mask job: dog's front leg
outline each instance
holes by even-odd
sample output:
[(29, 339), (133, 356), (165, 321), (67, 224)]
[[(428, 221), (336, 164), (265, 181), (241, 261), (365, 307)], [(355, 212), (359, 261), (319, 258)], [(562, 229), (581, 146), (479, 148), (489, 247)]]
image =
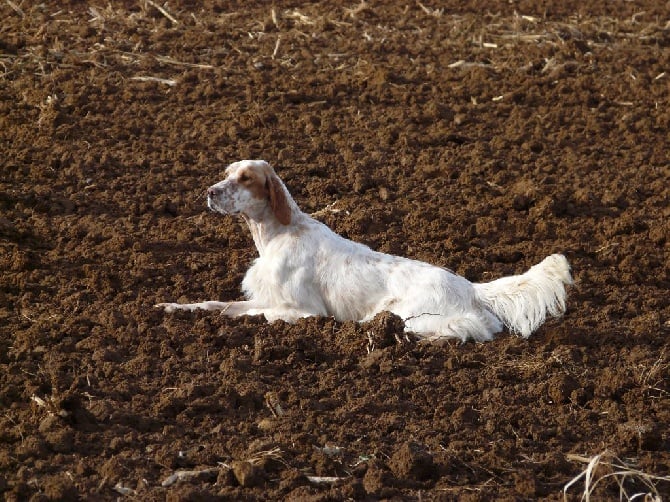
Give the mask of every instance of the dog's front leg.
[(244, 315), (263, 315), (268, 321), (283, 320), (287, 322), (294, 322), (300, 318), (316, 315), (326, 315), (325, 313), (319, 312), (314, 312), (288, 307), (267, 307), (257, 302), (251, 301), (240, 301), (224, 302), (209, 301), (205, 302), (187, 304), (171, 303), (161, 303), (156, 305), (156, 307), (163, 308), (167, 313), (171, 313), (177, 310), (193, 311), (199, 309), (205, 310), (220, 311), (221, 315), (225, 315), (229, 317), (236, 317)]
[(258, 315), (264, 313), (264, 309), (262, 305), (252, 301), (234, 301), (230, 302), (208, 301), (196, 303), (160, 303), (155, 305), (155, 307), (161, 308), (168, 313), (172, 313), (178, 310), (191, 311), (200, 310), (217, 311), (230, 317), (235, 317), (247, 314), (250, 315)]
[(221, 309), (221, 314), (230, 317), (237, 317), (243, 315), (257, 315), (262, 314), (263, 306), (253, 301), (234, 301), (232, 302), (228, 302), (225, 307)]
[(227, 310), (230, 305), (238, 302), (228, 302), (208, 301), (204, 301), (206, 302), (181, 304), (179, 303), (159, 303), (154, 306), (165, 310), (165, 312), (170, 313), (174, 312), (178, 310), (192, 311), (200, 309), (203, 310)]

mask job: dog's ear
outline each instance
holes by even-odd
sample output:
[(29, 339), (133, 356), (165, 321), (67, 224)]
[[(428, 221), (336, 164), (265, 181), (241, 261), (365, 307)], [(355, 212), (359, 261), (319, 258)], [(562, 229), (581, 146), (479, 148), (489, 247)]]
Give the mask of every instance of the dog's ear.
[(275, 216), (280, 223), (284, 225), (289, 225), (291, 221), (291, 211), (283, 188), (279, 179), (275, 173), (268, 173), (266, 180), (266, 189), (268, 189), (271, 208)]

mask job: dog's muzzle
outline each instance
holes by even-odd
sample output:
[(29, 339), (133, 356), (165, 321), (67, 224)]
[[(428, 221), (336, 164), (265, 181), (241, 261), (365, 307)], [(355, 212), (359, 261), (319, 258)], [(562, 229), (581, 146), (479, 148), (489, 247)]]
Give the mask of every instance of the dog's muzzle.
[(213, 186), (207, 189), (207, 205), (210, 210), (214, 211), (221, 212), (220, 202), (220, 198), (223, 190), (219, 187)]
[(236, 214), (240, 212), (236, 205), (234, 200), (235, 198), (230, 192), (230, 187), (214, 185), (207, 189), (207, 205), (210, 210), (223, 214)]

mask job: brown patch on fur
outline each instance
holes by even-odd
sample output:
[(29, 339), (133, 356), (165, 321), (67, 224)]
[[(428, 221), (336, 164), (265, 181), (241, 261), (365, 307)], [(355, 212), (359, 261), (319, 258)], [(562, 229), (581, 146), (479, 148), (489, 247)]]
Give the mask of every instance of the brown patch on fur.
[(284, 225), (289, 225), (291, 221), (291, 211), (284, 191), (280, 181), (276, 174), (273, 172), (268, 174), (266, 181), (266, 186), (269, 192), (271, 208), (278, 221)]
[(291, 221), (291, 211), (287, 201), (285, 193), (278, 177), (272, 168), (252, 165), (247, 167), (240, 171), (237, 177), (237, 183), (249, 190), (254, 198), (261, 199), (268, 199), (273, 213), (279, 222), (284, 225), (289, 225)]
[(268, 199), (270, 195), (266, 186), (265, 180), (266, 176), (261, 169), (254, 166), (250, 166), (240, 171), (237, 178), (237, 183), (249, 190), (254, 198), (261, 199)]

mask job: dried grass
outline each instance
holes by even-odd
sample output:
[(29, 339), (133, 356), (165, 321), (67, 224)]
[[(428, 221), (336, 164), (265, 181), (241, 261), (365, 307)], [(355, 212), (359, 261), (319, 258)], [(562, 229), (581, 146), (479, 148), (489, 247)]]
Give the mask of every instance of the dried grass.
[(158, 4), (151, 0), (145, 0), (145, 3), (150, 5), (156, 9), (172, 23), (177, 26), (179, 23), (164, 7)]
[(670, 373), (670, 362), (666, 353), (665, 346), (661, 351), (658, 357), (649, 367), (641, 365), (637, 374), (639, 376), (637, 380), (642, 389), (652, 397), (663, 398), (667, 398), (670, 394), (667, 389), (668, 381), (668, 376)]
[[(568, 493), (572, 487), (577, 486), (583, 479), (583, 489), (581, 493), (581, 500), (589, 502), (597, 486), (602, 485), (614, 485), (618, 487), (620, 500), (630, 501), (641, 498), (645, 501), (656, 502), (661, 502), (662, 498), (656, 485), (660, 482), (670, 482), (670, 476), (659, 476), (646, 473), (619, 459), (612, 452), (606, 451), (589, 458), (577, 455), (567, 455), (568, 460), (579, 462), (587, 465), (583, 471), (567, 483), (563, 489), (564, 500), (568, 501)], [(634, 483), (644, 487), (642, 492), (637, 488), (632, 494), (633, 488), (626, 486)]]
[[(646, 45), (667, 40), (666, 26), (642, 12), (626, 18), (572, 16), (559, 22), (521, 13), (506, 17), (488, 14), (479, 16), (448, 14), (443, 8), (433, 8), (418, 0), (406, 7), (407, 18), (382, 21), (384, 15), (374, 3), (362, 0), (357, 3), (325, 12), (317, 6), (286, 9), (271, 8), (267, 15), (249, 19), (250, 27), (230, 36), (229, 47), (207, 52), (218, 56), (229, 54), (231, 58), (252, 58), (259, 69), (265, 66), (264, 61), (271, 61), (296, 70), (301, 68), (306, 57), (321, 70), (358, 73), (360, 66), (360, 52), (350, 51), (337, 54), (335, 66), (329, 44), (325, 46), (323, 53), (313, 52), (315, 39), (364, 39), (370, 43), (387, 43), (390, 39), (433, 50), (436, 32), (446, 34), (441, 44), (459, 51), (468, 46), (473, 48), (446, 67), (453, 71), (468, 71), (473, 68), (483, 67), (495, 71), (527, 71), (538, 68), (538, 61), (528, 62), (519, 46), (530, 45), (547, 48), (545, 64), (539, 63), (542, 72), (560, 78), (565, 67), (571, 72), (578, 71), (589, 62), (577, 62), (572, 55), (572, 49), (556, 52), (556, 48), (575, 42), (585, 54), (603, 47), (611, 48), (634, 41)], [(104, 6), (90, 6), (83, 12), (59, 10), (44, 17), (44, 5), (25, 6), (11, 0), (4, 0), (15, 14), (23, 19), (27, 36), (47, 46), (28, 45), (19, 56), (0, 54), (0, 78), (28, 71), (44, 76), (55, 69), (89, 65), (108, 72), (110, 68), (131, 67), (131, 74), (143, 73), (168, 80), (164, 75), (154, 73), (159, 65), (181, 66), (205, 70), (217, 68), (217, 64), (207, 61), (181, 61), (173, 55), (156, 55), (140, 44), (131, 48), (124, 32), (163, 29), (164, 18), (171, 24), (167, 29), (189, 30), (193, 28), (208, 29), (190, 12), (170, 12), (167, 3), (150, 0), (141, 0), (138, 9), (132, 11), (111, 3)], [(86, 23), (105, 35), (104, 42), (85, 47), (81, 41), (42, 37), (46, 33), (54, 33), (53, 23)], [(234, 17), (248, 17), (248, 13), (240, 11), (221, 14), (214, 23), (225, 29), (229, 29), (229, 20)], [(249, 34), (248, 41), (236, 36)], [(663, 71), (656, 78), (660, 80), (666, 76)]]
[(245, 460), (253, 465), (258, 465), (268, 458), (276, 461), (281, 463), (286, 466), (289, 466), (288, 462), (285, 459), (282, 451), (278, 446), (269, 450), (260, 451), (255, 453), (250, 457)]
[(25, 17), (25, 14), (23, 10), (15, 3), (10, 0), (6, 0), (6, 2), (21, 18)]
[(135, 76), (130, 78), (130, 80), (133, 80), (145, 82), (154, 82), (167, 85), (171, 87), (175, 86), (178, 82), (173, 79), (168, 79), (152, 76)]

